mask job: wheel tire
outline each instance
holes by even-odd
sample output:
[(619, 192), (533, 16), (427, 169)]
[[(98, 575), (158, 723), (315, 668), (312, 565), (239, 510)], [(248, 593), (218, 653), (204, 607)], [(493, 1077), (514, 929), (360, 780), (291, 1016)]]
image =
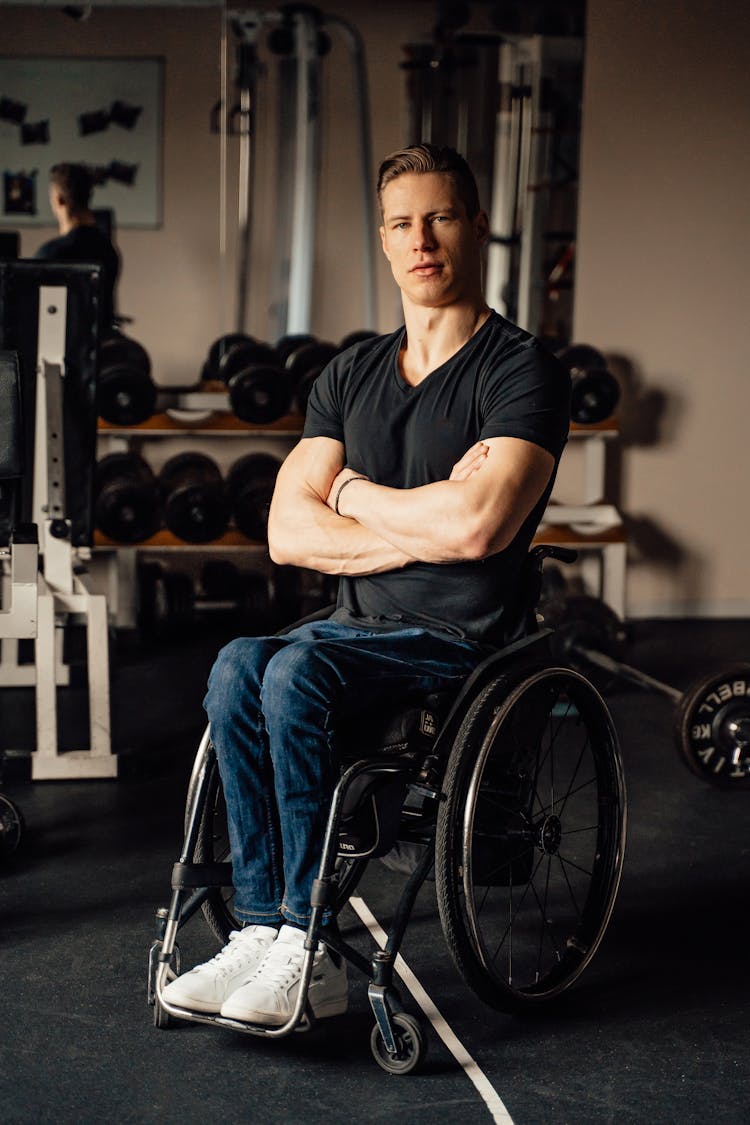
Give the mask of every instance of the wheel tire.
[(395, 1059), (387, 1053), (379, 1025), (375, 1024), (371, 1032), (370, 1043), (372, 1053), (375, 1060), (382, 1069), (391, 1074), (402, 1075), (413, 1073), (424, 1060), (427, 1050), (427, 1043), (421, 1023), (416, 1017), (402, 1011), (391, 1016), (397, 1045), (404, 1057)]
[(438, 813), (436, 844), (436, 889), (443, 932), (454, 962), (469, 987), (487, 1004), (506, 1012), (548, 1000), (568, 989), (591, 960), (607, 927), (619, 883), (625, 842), (626, 800), (616, 733), (603, 700), (588, 680), (569, 668), (549, 667), (526, 673), (516, 681), (504, 676), (484, 687), (470, 707), (456, 737), (444, 779), (444, 797)]
[[(230, 850), (226, 816), (226, 809), (218, 766), (214, 755), (210, 768), (205, 807), (202, 816), (194, 858), (196, 863), (212, 863), (229, 861)], [(242, 926), (233, 911), (234, 887), (213, 888), (201, 908), (209, 927), (222, 945), (228, 941), (230, 932)], [(367, 864), (367, 859), (352, 859), (341, 857), (337, 861), (336, 868), (338, 879), (334, 910), (337, 914), (354, 891)], [(192, 795), (188, 794), (188, 808)]]
[[(195, 863), (217, 863), (229, 861), (230, 853), (225, 804), (217, 760), (214, 755), (209, 768), (209, 776), (206, 794), (206, 801), (201, 820), (194, 856)], [(208, 925), (223, 947), (227, 942), (231, 931), (241, 928), (241, 924), (233, 912), (234, 887), (213, 887), (201, 908)], [(191, 797), (189, 793), (188, 805)]]
[(750, 788), (750, 748), (743, 748), (738, 765), (732, 765), (731, 756), (738, 746), (730, 732), (732, 723), (742, 722), (746, 736), (750, 727), (750, 664), (741, 663), (707, 674), (690, 686), (680, 699), (675, 714), (675, 735), (678, 751), (690, 770), (704, 781), (721, 788)]
[(7, 858), (16, 851), (20, 844), (25, 826), (20, 809), (4, 794), (0, 794), (0, 860)]

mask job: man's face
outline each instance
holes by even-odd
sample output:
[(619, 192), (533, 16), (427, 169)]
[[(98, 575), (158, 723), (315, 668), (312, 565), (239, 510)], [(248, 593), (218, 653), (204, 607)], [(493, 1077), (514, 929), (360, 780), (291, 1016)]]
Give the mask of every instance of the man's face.
[(444, 307), (465, 298), (475, 298), (481, 294), (481, 249), (488, 235), (487, 216), (482, 212), (470, 220), (451, 176), (443, 173), (405, 173), (388, 183), (382, 191), (383, 223), (380, 229), (383, 249), (405, 300), (422, 307)]

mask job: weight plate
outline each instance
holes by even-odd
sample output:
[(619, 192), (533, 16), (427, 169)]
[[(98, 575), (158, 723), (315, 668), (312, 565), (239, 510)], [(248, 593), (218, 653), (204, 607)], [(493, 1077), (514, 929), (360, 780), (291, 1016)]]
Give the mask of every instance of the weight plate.
[(254, 339), (245, 333), (230, 333), (221, 336), (211, 344), (203, 370), (202, 377), (207, 380), (220, 379), (219, 367), (222, 360), (231, 348), (239, 344), (254, 344)]
[(263, 365), (274, 367), (278, 365), (278, 361), (274, 349), (268, 345), (254, 341), (236, 344), (225, 353), (218, 365), (218, 378), (228, 384), (235, 374), (251, 366)]
[(312, 368), (321, 368), (329, 363), (338, 353), (338, 349), (334, 344), (323, 342), (316, 342), (302, 345), (289, 354), (286, 361), (286, 369), (293, 381), (300, 379)]
[(284, 366), (288, 358), (293, 352), (303, 345), (317, 343), (316, 339), (313, 335), (302, 333), (286, 335), (280, 338), (275, 345), (275, 351), (279, 361)]
[(618, 404), (620, 396), (620, 387), (613, 375), (606, 368), (579, 374), (572, 373), (571, 419), (579, 424), (590, 425), (610, 417)]
[(689, 687), (680, 700), (675, 717), (675, 733), (678, 749), (691, 770), (705, 781), (723, 787), (750, 788), (750, 664), (742, 663), (706, 675)]
[(137, 425), (147, 420), (155, 412), (157, 397), (157, 389), (149, 374), (139, 368), (124, 364), (103, 367), (99, 376), (97, 391), (97, 407), (99, 415), (109, 423), (127, 426)]
[(606, 360), (599, 350), (589, 344), (574, 344), (562, 350), (557, 356), (570, 373), (584, 373), (594, 370), (606, 370), (607, 366)]
[(233, 412), (239, 419), (252, 424), (268, 424), (284, 416), (289, 410), (291, 402), (291, 390), (288, 377), (282, 368), (265, 366), (251, 366), (236, 372), (229, 381), (228, 386), (230, 400)]
[(103, 371), (111, 367), (125, 365), (138, 370), (149, 376), (151, 372), (151, 362), (148, 352), (140, 343), (121, 334), (116, 334), (106, 338), (100, 342), (99, 361), (100, 370)]

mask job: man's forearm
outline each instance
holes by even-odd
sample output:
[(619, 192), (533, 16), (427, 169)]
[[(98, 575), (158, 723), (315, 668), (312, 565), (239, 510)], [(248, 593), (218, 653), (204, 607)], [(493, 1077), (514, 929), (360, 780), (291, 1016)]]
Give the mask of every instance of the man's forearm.
[(438, 563), (479, 560), (503, 550), (513, 539), (543, 493), (554, 466), (554, 459), (550, 453), (521, 438), (488, 439), (472, 448), (454, 468), (449, 479), (410, 489), (389, 488), (366, 479), (349, 481), (353, 471), (343, 468), (332, 483), (327, 502), (330, 508), (339, 497), (339, 511), (380, 535), (396, 548), (425, 562)]
[(314, 492), (295, 498), (294, 503), (273, 503), (269, 517), (269, 548), (272, 560), (277, 563), (301, 566), (334, 575), (362, 576), (397, 569), (415, 561), (414, 557), (390, 543), (377, 533), (357, 521), (335, 514)]
[(442, 481), (411, 489), (399, 489), (382, 486), (363, 478), (352, 483), (340, 496), (339, 510), (364, 527), (380, 535), (396, 548), (427, 562), (444, 563), (473, 558), (481, 558), (492, 551), (486, 535), (486, 523), (479, 512), (474, 520), (464, 481)]

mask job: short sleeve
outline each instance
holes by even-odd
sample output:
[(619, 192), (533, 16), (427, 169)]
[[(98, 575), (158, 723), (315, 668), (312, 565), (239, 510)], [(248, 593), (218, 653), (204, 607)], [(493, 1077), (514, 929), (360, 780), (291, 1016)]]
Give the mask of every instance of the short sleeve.
[(556, 358), (534, 342), (498, 363), (497, 368), (490, 370), (484, 382), (481, 397), (481, 426), (480, 439), (504, 436), (515, 437), (529, 441), (545, 449), (558, 459), (565, 445), (569, 431), (571, 386), (569, 374)]
[(341, 373), (335, 359), (323, 370), (314, 383), (308, 400), (303, 434), (303, 438), (328, 437), (344, 443), (344, 429), (340, 398), (340, 389)]

